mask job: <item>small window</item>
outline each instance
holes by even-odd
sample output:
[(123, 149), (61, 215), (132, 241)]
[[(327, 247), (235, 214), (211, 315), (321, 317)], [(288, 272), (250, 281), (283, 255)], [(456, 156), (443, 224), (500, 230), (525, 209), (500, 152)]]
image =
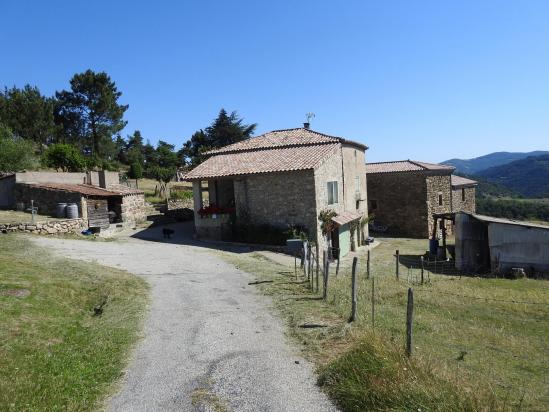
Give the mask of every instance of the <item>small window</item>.
[(328, 204), (337, 204), (338, 202), (338, 183), (337, 181), (327, 182), (328, 198)]
[(355, 190), (356, 192), (360, 192), (360, 176), (356, 176), (355, 179)]
[(438, 198), (438, 202), (439, 206), (442, 206), (443, 204), (443, 199), (442, 194), (439, 193)]
[(466, 201), (465, 200), (465, 188), (462, 188), (461, 190), (461, 194), (462, 202)]

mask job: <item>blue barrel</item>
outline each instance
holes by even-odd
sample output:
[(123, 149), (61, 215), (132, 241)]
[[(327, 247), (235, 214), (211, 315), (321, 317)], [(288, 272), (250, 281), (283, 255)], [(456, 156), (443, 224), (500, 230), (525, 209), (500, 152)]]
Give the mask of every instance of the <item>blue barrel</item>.
[(65, 218), (66, 216), (67, 203), (58, 203), (56, 207), (56, 217), (59, 218)]
[(439, 243), (438, 239), (434, 238), (429, 240), (429, 251), (430, 255), (437, 255), (438, 251)]
[(68, 203), (66, 210), (67, 214), (67, 218), (72, 219), (77, 219), (79, 216), (77, 203), (70, 203), (69, 205)]

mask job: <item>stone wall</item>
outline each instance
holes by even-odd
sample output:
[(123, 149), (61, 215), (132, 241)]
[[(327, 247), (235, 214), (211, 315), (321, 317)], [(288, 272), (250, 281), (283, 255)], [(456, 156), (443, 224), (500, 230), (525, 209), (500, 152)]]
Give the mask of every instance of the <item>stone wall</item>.
[[(432, 216), (433, 214), (446, 213), (452, 213), (452, 207), (451, 174), (440, 174), (440, 172), (429, 172), (426, 178), (427, 196), (427, 213), (428, 229), (425, 235), (428, 239), (432, 233), (434, 222)], [(451, 222), (447, 221), (446, 224), (447, 231), (452, 232), (452, 227)], [(439, 204), (439, 197), (442, 196), (442, 205)]]
[[(345, 210), (350, 211), (355, 211), (359, 212), (364, 216), (368, 216), (367, 189), (365, 155), (365, 151), (360, 149), (353, 145), (342, 144), (343, 170), (344, 191), (345, 201)], [(364, 228), (363, 236), (368, 236), (368, 228), (366, 224)]]
[[(345, 210), (344, 204), (342, 164), (342, 155), (340, 147), (337, 147), (332, 155), (325, 160), (314, 172), (314, 181), (316, 210), (315, 217), (316, 237), (319, 241), (319, 245), (322, 245), (323, 238), (318, 219), (318, 215), (322, 210), (331, 209), (339, 214)], [(338, 203), (328, 204), (328, 182), (338, 181)]]
[(244, 219), (253, 224), (267, 224), (285, 229), (290, 225), (297, 225), (304, 226), (308, 230), (310, 235), (314, 235), (316, 226), (316, 215), (314, 185), (314, 175), (312, 170), (298, 171), (252, 175), (235, 178), (234, 183), (235, 203), (237, 218)]
[(388, 233), (392, 235), (412, 237), (425, 237), (428, 231), (427, 188), (426, 177), (423, 173), (409, 172), (399, 172), (395, 173), (376, 173), (367, 175), (367, 187), (369, 204), (369, 213), (373, 214), (376, 224), (388, 227)]
[(192, 198), (190, 199), (177, 199), (179, 200), (169, 199), (167, 202), (167, 209), (168, 211), (172, 210), (183, 209), (193, 209), (193, 200)]
[(34, 200), (34, 206), (38, 208), (38, 214), (55, 216), (56, 212), (57, 203), (77, 203), (79, 211), (79, 216), (82, 217), (83, 206), (82, 201), (84, 199), (82, 195), (75, 193), (58, 190), (42, 188), (26, 184), (16, 183), (15, 186), (15, 197), (16, 203), (24, 203), (25, 210), (31, 206), (31, 200)]
[(134, 194), (132, 195), (127, 195), (122, 197), (121, 210), (121, 218), (123, 223), (129, 225), (145, 221), (147, 217), (147, 209), (144, 194)]
[[(457, 212), (461, 211), (469, 213), (476, 213), (476, 189), (473, 185), (473, 187), (454, 188), (452, 191), (452, 211)], [(465, 200), (462, 200), (464, 194)]]
[(0, 224), (0, 233), (21, 232), (48, 235), (52, 235), (68, 233), (78, 233), (87, 228), (87, 222), (83, 219), (69, 219), (67, 220), (53, 220), (44, 222), (30, 223), (22, 223)]

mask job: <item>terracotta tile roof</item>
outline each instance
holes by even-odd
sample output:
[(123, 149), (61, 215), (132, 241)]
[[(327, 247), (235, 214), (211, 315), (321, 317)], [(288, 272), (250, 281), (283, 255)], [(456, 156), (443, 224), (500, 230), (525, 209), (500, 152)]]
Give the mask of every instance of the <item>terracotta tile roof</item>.
[(409, 160), (405, 160), (401, 161), (397, 161), (373, 163), (366, 163), (366, 173), (388, 173), (399, 172), (422, 171), (441, 171), (450, 172), (456, 169), (452, 166), (415, 161)]
[(339, 225), (343, 225), (349, 223), (362, 217), (362, 214), (358, 212), (352, 211), (345, 211), (330, 219)]
[(452, 187), (459, 187), (474, 186), (478, 185), (478, 182), (470, 179), (455, 175), (451, 175), (451, 183)]
[(229, 152), (213, 156), (206, 160), (184, 176), (184, 180), (192, 180), (241, 175), (264, 173), (289, 171), (313, 169), (338, 148), (338, 142), (332, 141), (332, 144), (320, 144), (286, 147), (279, 147), (254, 150)]
[(110, 185), (106, 190), (122, 195), (139, 194), (144, 194), (144, 191), (139, 189), (132, 188), (128, 186), (120, 184), (115, 184), (117, 185)]
[(205, 153), (208, 154), (214, 154), (236, 152), (261, 149), (313, 145), (314, 144), (347, 143), (360, 147), (366, 150), (368, 146), (339, 137), (327, 135), (310, 129), (302, 128), (295, 128), (293, 129), (275, 130), (253, 138), (217, 149)]
[(22, 184), (50, 190), (63, 191), (77, 193), (87, 196), (98, 196), (103, 197), (122, 196), (130, 194), (142, 194), (145, 192), (138, 190), (123, 186), (117, 187), (119, 185), (106, 189), (91, 185), (81, 184), (44, 183), (18, 183)]

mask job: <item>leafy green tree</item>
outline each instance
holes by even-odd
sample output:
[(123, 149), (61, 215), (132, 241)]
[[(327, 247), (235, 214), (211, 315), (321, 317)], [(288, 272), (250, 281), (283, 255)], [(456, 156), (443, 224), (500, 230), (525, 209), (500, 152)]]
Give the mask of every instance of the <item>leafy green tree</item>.
[(36, 161), (34, 154), (34, 149), (31, 141), (23, 139), (14, 135), (6, 126), (0, 123), (0, 171), (9, 172), (14, 172), (34, 168)]
[(195, 166), (205, 159), (204, 152), (217, 148), (242, 141), (251, 137), (255, 130), (257, 124), (243, 124), (244, 120), (238, 116), (236, 110), (229, 114), (222, 108), (217, 117), (210, 126), (204, 130), (200, 130), (194, 133), (191, 138), (184, 144), (183, 149), (179, 152), (185, 162)]
[(129, 164), (138, 163), (142, 166), (144, 165), (144, 151), (143, 138), (139, 130), (135, 130), (132, 136), (128, 136), (126, 147), (126, 159)]
[(0, 122), (11, 129), (12, 133), (17, 137), (28, 139), (42, 145), (46, 144), (52, 141), (55, 135), (55, 128), (53, 112), (54, 106), (54, 99), (43, 96), (37, 87), (26, 85), (21, 89), (14, 87), (10, 89), (5, 88), (3, 92), (0, 90)]
[(130, 168), (128, 172), (128, 177), (132, 178), (133, 179), (141, 179), (143, 176), (143, 171), (142, 167), (140, 163), (135, 162), (130, 165)]
[(175, 171), (180, 164), (179, 158), (175, 150), (175, 146), (161, 140), (158, 143), (156, 148), (158, 165), (161, 168), (165, 168), (170, 169)]
[(148, 141), (147, 142), (143, 147), (143, 160), (145, 167), (145, 169), (150, 170), (154, 167), (159, 165), (158, 164), (158, 158), (156, 150), (152, 144)]
[(70, 81), (71, 90), (67, 91), (56, 92), (57, 103), (55, 111), (56, 122), (62, 128), (63, 141), (70, 142), (80, 141), (82, 145), (91, 145), (94, 154), (102, 158), (106, 157), (109, 145), (113, 142), (112, 137), (122, 130), (128, 122), (123, 120), (123, 116), (129, 105), (119, 105), (118, 100), (122, 94), (108, 75), (104, 72), (95, 73), (91, 69), (83, 73), (75, 74)]
[(83, 171), (86, 167), (86, 160), (74, 145), (60, 143), (51, 145), (47, 148), (42, 157), (42, 162), (44, 166), (67, 172), (76, 172)]
[(167, 197), (168, 185), (170, 181), (174, 178), (176, 170), (173, 168), (155, 166), (150, 170), (150, 174), (159, 184), (159, 188), (158, 195), (162, 198)]

